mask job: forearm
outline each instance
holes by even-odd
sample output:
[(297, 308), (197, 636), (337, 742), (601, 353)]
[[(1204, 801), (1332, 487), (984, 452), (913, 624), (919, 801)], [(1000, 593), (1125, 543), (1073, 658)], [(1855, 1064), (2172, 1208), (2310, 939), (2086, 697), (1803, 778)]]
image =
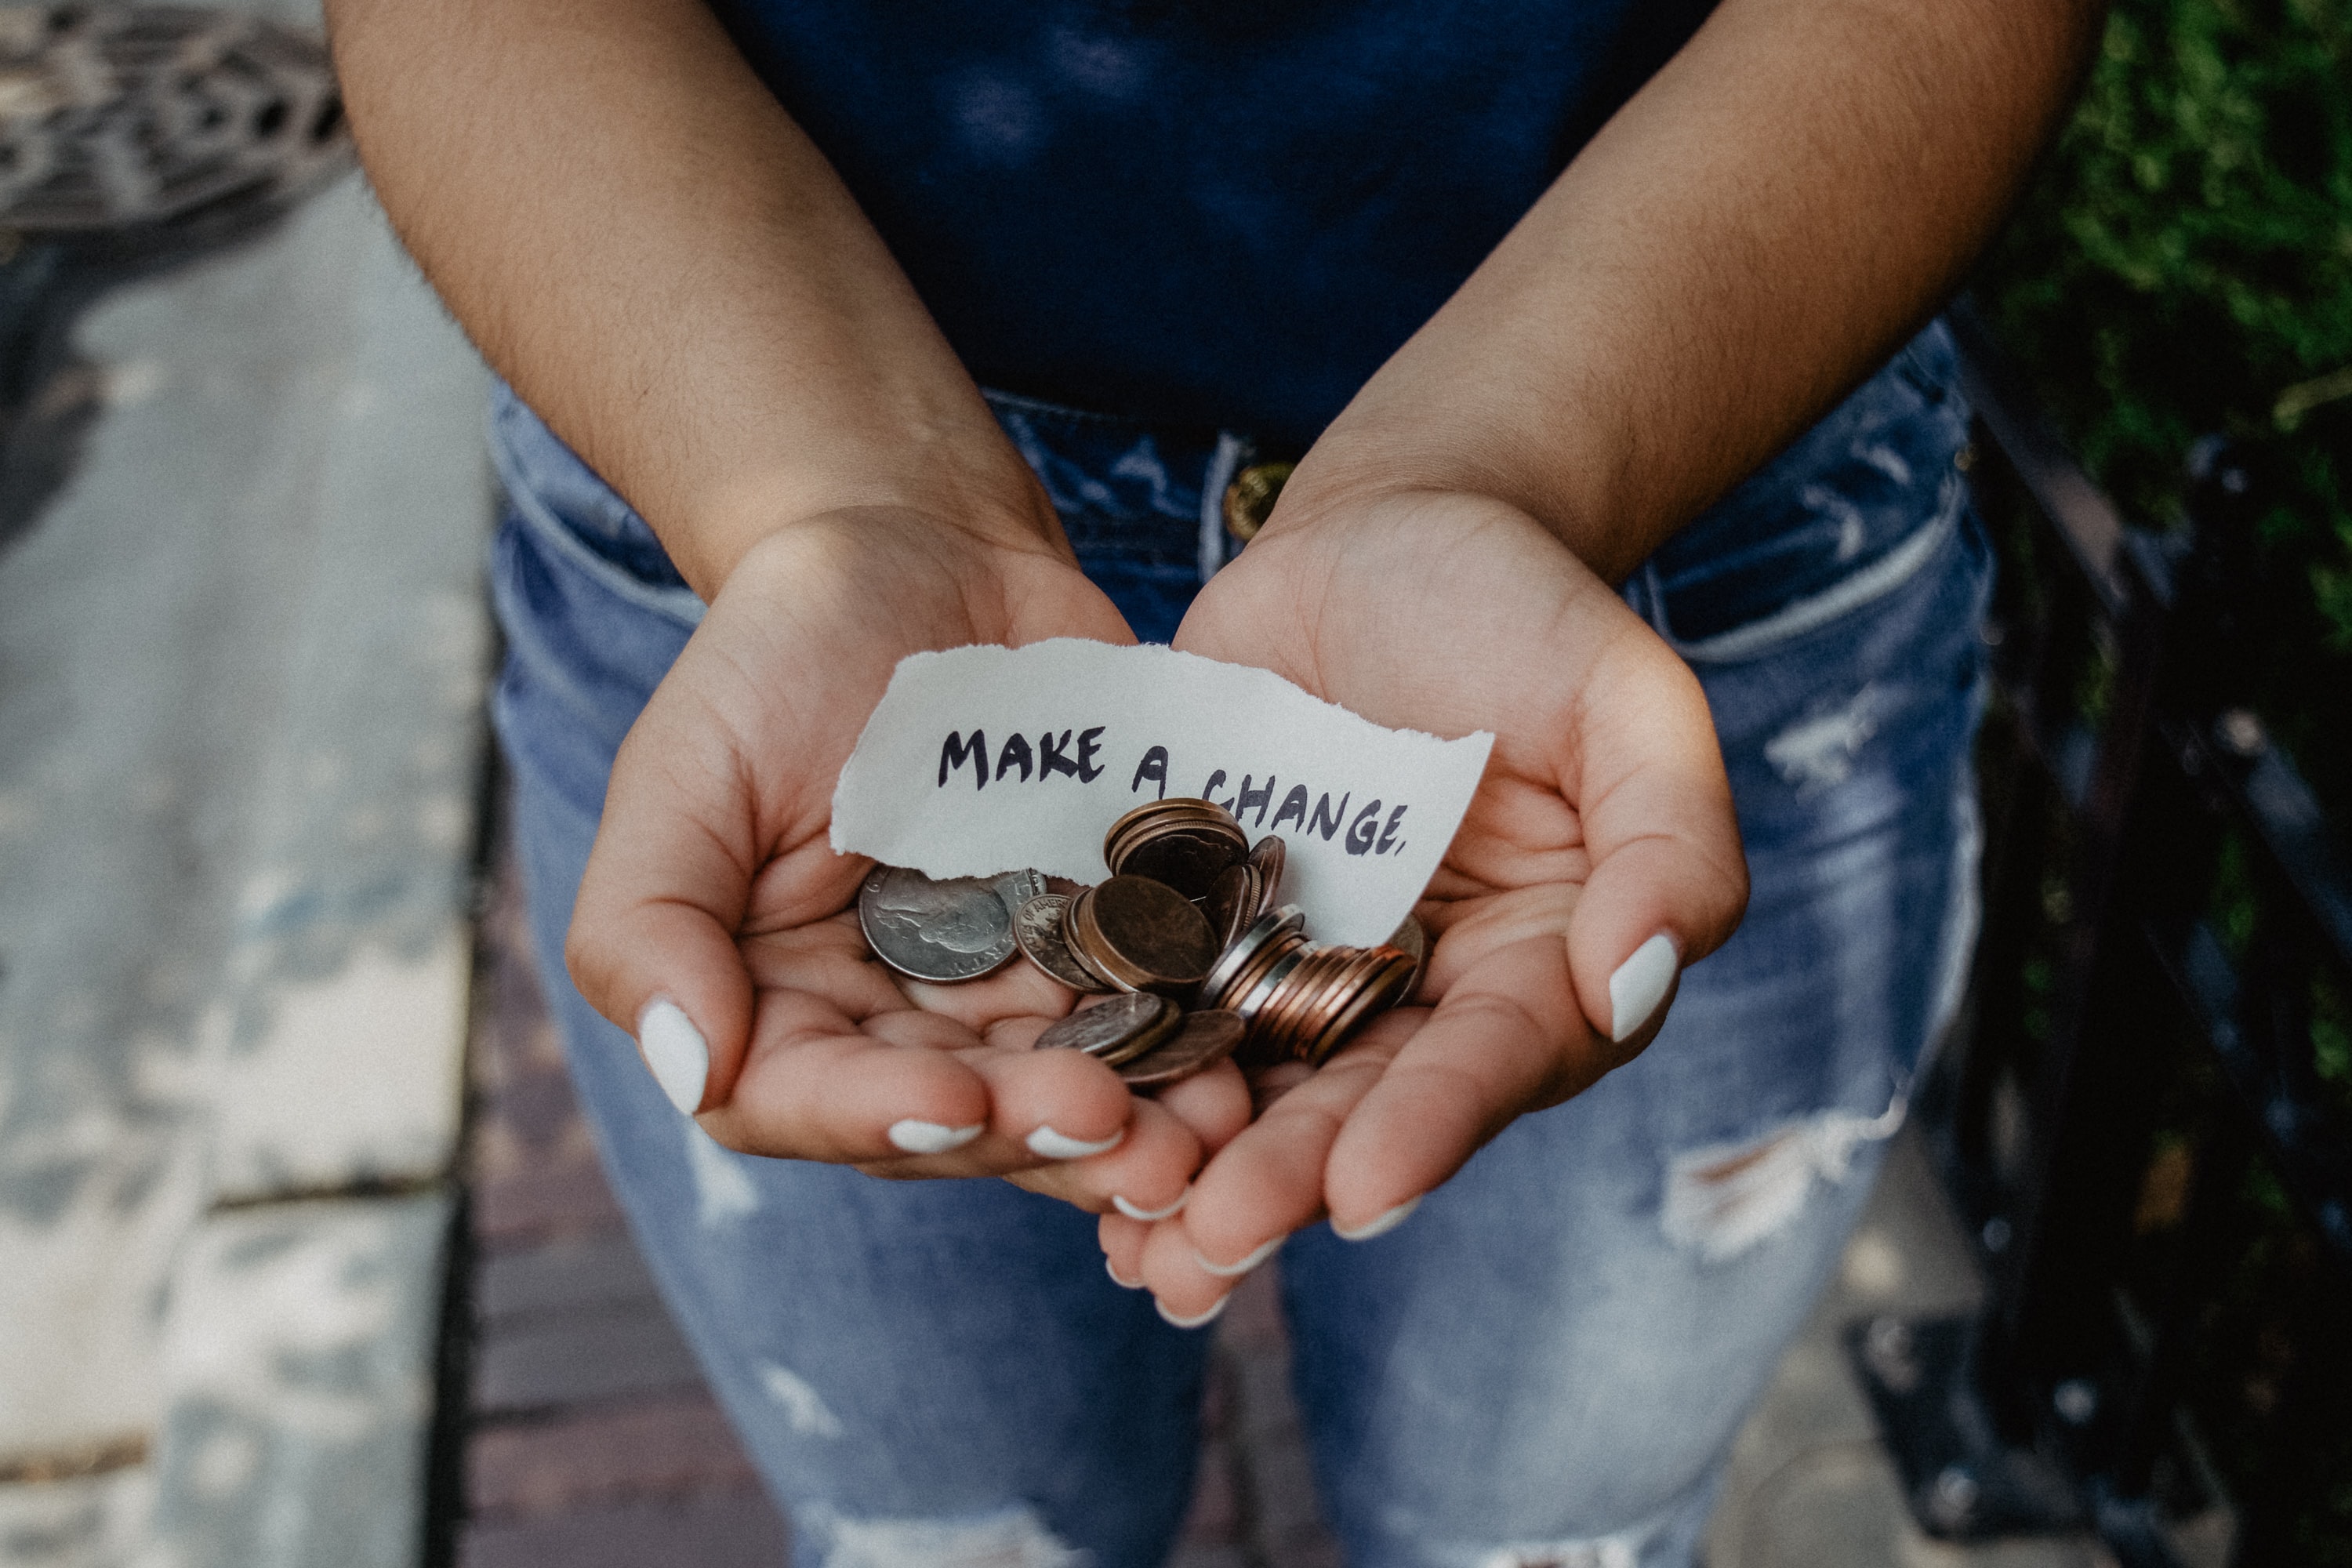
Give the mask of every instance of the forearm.
[(751, 544), (789, 519), (866, 506), (912, 510), (1017, 540), (1053, 537), (1051, 515), (951, 350), (838, 177), (750, 69), (700, 0), (329, 0), (335, 53), (362, 155), (380, 198), (419, 263), (493, 366), (653, 524), (688, 580), (708, 598)]
[(1538, 517), (1602, 575), (1618, 581), (1666, 536), (1823, 413), (1940, 305), (1995, 226), (2061, 114), (2097, 32), (2101, 0), (1726, 0), (1690, 44), (1614, 117), (1462, 289), (1362, 390), (1303, 462), (1274, 525), (1304, 521), (1365, 490), (1455, 489), (1496, 496)]

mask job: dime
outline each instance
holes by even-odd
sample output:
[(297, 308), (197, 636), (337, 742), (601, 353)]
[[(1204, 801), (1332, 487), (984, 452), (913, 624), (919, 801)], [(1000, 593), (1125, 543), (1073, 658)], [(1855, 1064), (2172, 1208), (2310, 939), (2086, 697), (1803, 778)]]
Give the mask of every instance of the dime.
[(934, 879), (912, 869), (877, 866), (861, 888), (858, 904), (860, 924), (868, 944), (889, 967), (913, 978), (941, 983), (969, 980), (988, 973), (1008, 960), (1015, 950), (1011, 916), (990, 879)]
[(1286, 861), (1286, 847), (1285, 840), (1277, 835), (1268, 834), (1249, 853), (1249, 862), (1259, 868), (1263, 880), (1261, 916), (1272, 910), (1278, 898)]
[(1163, 997), (1131, 992), (1078, 1010), (1048, 1026), (1036, 1039), (1035, 1049), (1074, 1049), (1104, 1058), (1150, 1034), (1177, 1009)]
[(1229, 949), (1243, 937), (1263, 912), (1263, 875), (1256, 866), (1245, 861), (1227, 867), (1215, 879), (1207, 901), (1207, 916), (1220, 952)]
[(1206, 919), (1181, 893), (1163, 883), (1139, 876), (1117, 875), (1080, 896), (1068, 911), (1066, 931), (1070, 947), (1088, 965), (1124, 988), (1188, 995), (1197, 988), (1218, 955)]
[(1024, 955), (1055, 982), (1082, 993), (1101, 994), (1116, 989), (1080, 963), (1065, 939), (1065, 920), (1070, 899), (1059, 894), (1044, 892), (1028, 900), (1013, 913), (1013, 936)]
[(1187, 1014), (1184, 1009), (1171, 1002), (1154, 1023), (1119, 1046), (1097, 1054), (1097, 1058), (1108, 1066), (1120, 1067), (1156, 1049), (1178, 1032)]
[(1154, 1089), (1189, 1078), (1231, 1055), (1243, 1037), (1244, 1026), (1237, 1015), (1223, 1010), (1202, 1010), (1185, 1014), (1181, 1026), (1164, 1042), (1121, 1065), (1118, 1069), (1131, 1089)]

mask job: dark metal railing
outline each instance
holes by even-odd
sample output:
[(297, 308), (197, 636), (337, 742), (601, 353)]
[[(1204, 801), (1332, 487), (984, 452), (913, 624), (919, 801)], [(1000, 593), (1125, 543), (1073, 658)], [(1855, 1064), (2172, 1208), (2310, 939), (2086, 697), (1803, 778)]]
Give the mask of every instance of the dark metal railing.
[(2260, 479), (2246, 451), (2210, 441), (2192, 455), (2186, 526), (2164, 534), (2127, 525), (2040, 420), (1972, 313), (1954, 317), (1979, 425), (1975, 479), (2004, 572), (1990, 626), (1996, 691), (1979, 758), (1988, 823), (1984, 927), (1968, 1007), (1919, 1096), (1923, 1131), (1956, 1204), (1976, 1236), (1990, 1294), (1975, 1319), (1856, 1324), (1848, 1340), (1923, 1528), (1950, 1539), (2089, 1527), (2126, 1567), (2352, 1563), (2352, 878), (2310, 791), (2251, 708), (2265, 617), (2252, 564)]

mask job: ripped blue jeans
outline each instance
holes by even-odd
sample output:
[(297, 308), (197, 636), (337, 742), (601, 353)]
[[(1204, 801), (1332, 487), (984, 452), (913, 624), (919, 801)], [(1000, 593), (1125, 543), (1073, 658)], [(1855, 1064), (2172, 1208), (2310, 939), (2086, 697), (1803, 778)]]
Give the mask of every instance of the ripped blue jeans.
[[(1515, 1121), (1394, 1233), (1350, 1245), (1319, 1226), (1290, 1238), (1280, 1261), (1297, 1384), (1325, 1507), (1356, 1568), (1679, 1568), (1691, 1563), (1732, 1437), (1834, 1264), (1926, 1047), (1952, 1006), (1975, 928), (1976, 814), (1970, 769), (1990, 563), (1957, 463), (1967, 434), (1946, 334), (1936, 326), (1792, 447), (1660, 550), (1626, 585), (1627, 599), (1697, 670), (1713, 708), (1754, 879), (1748, 919), (1728, 945), (1688, 971), (1664, 1029), (1645, 1054), (1571, 1102)], [(838, 1168), (723, 1152), (670, 1108), (625, 1034), (591, 1012), (565, 979), (561, 945), (616, 746), (701, 613), (645, 525), (518, 402), (503, 397), (491, 433), (512, 506), (495, 549), (496, 599), (509, 643), (495, 716), (510, 766), (538, 955), (612, 1179), (673, 1309), (793, 1527), (804, 1568), (1142, 1568), (1163, 1561), (1190, 1495), (1208, 1332), (1177, 1331), (1105, 1276), (1089, 1215), (994, 1181), (880, 1183)], [(1229, 434), (1155, 430), (1005, 397), (999, 417), (1044, 479), (1082, 561), (1147, 638), (1170, 636), (1194, 588), (1230, 552), (1213, 509), (1244, 444)]]

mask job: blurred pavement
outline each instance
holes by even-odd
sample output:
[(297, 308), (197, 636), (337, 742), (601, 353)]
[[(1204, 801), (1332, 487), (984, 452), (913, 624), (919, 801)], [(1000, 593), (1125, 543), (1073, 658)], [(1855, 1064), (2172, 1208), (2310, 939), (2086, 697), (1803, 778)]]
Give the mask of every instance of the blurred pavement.
[(415, 1563), (457, 1125), (488, 627), (478, 580), (491, 504), (479, 437), (484, 373), (394, 244), (359, 180), (347, 176), (257, 242), (107, 296), (79, 324), (106, 405), (75, 477), (34, 526), (0, 553), (0, 1565)]

